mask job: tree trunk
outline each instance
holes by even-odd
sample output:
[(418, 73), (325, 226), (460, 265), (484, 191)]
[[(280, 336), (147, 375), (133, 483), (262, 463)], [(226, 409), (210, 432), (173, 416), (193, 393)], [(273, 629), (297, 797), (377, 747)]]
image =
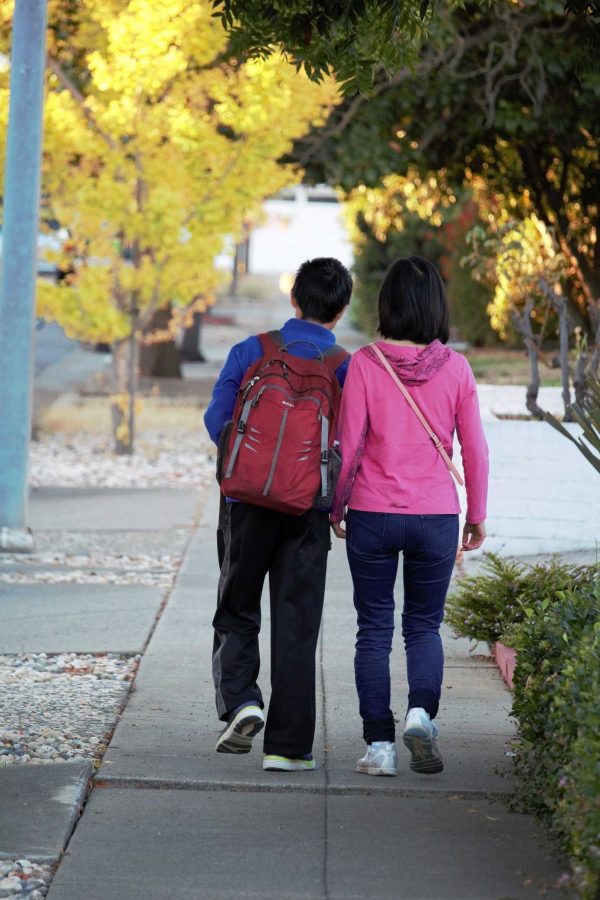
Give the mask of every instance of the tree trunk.
[(174, 339), (142, 346), (140, 354), (140, 373), (143, 377), (160, 378), (182, 378), (178, 348)]
[(184, 330), (180, 350), (181, 355), (184, 360), (192, 362), (205, 362), (206, 358), (203, 353), (201, 347), (202, 329), (203, 313), (197, 312), (193, 314), (193, 324)]
[[(119, 455), (133, 455), (134, 450), (136, 399), (138, 384), (139, 360), (139, 292), (133, 289), (128, 296), (120, 296), (119, 308), (128, 314), (130, 323), (130, 333), (128, 339), (116, 342), (113, 346), (113, 395), (111, 399), (111, 406), (114, 446), (115, 453)], [(139, 241), (136, 237), (128, 244), (123, 246), (123, 257), (132, 264), (135, 270), (140, 270), (142, 260)], [(145, 189), (145, 184), (141, 177), (141, 161), (136, 157), (138, 176), (136, 183), (136, 203), (138, 212), (142, 212)]]
[(540, 385), (538, 351), (538, 343), (531, 329), (531, 313), (533, 309), (533, 301), (529, 300), (521, 317), (517, 312), (513, 318), (519, 330), (523, 333), (530, 366), (530, 381), (527, 387), (526, 398), (526, 407), (533, 417), (541, 419), (544, 417), (544, 411), (539, 407), (537, 400)]
[(538, 356), (538, 350), (537, 343), (533, 337), (525, 338), (525, 343), (528, 354), (530, 366), (530, 381), (527, 387), (526, 398), (526, 407), (533, 417), (541, 419), (544, 417), (544, 412), (539, 406), (537, 402), (540, 384)]
[(594, 379), (598, 378), (600, 367), (600, 300), (596, 301), (597, 307), (594, 314), (592, 323), (594, 328), (594, 338), (593, 347), (588, 370), (590, 377)]
[(585, 345), (580, 346), (575, 368), (573, 383), (575, 394), (575, 400), (578, 405), (581, 405), (586, 396), (586, 373), (588, 361), (588, 354)]
[(567, 310), (567, 303), (565, 298), (554, 294), (554, 305), (558, 315), (559, 321), (560, 361), (561, 375), (562, 395), (564, 406), (564, 421), (568, 422), (574, 420), (570, 408), (571, 400), (569, 362), (569, 324)]
[(233, 297), (237, 296), (239, 280), (239, 276), (247, 274), (249, 267), (249, 229), (247, 225), (244, 225), (242, 241), (235, 244), (235, 249), (232, 267), (232, 276), (230, 284), (230, 295)]
[(112, 383), (113, 394), (111, 398), (111, 410), (114, 446), (114, 450), (117, 455), (132, 454), (134, 446), (135, 402), (135, 395), (137, 388), (138, 350), (138, 342), (134, 333), (131, 338), (117, 342), (113, 345), (112, 362)]
[[(140, 375), (147, 377), (164, 377), (181, 378), (180, 359), (178, 350), (174, 339), (167, 339), (154, 342), (142, 343), (140, 350)], [(149, 324), (145, 329), (145, 334), (149, 336), (158, 331), (168, 332), (172, 314), (172, 309), (170, 305), (154, 312)]]

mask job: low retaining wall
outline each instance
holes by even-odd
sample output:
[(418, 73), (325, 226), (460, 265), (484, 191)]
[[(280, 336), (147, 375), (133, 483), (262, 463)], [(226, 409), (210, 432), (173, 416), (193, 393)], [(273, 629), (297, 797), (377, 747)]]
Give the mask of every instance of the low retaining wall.
[(516, 651), (512, 648), (508, 647), (500, 642), (493, 644), (493, 656), (503, 678), (511, 690), (514, 688), (513, 677), (516, 665), (516, 660), (517, 656)]

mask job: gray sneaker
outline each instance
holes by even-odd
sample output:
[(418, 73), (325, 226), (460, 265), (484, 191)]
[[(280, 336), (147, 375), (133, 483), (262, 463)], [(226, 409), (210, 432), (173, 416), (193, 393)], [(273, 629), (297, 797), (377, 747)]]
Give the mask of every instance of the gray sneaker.
[(443, 771), (443, 760), (437, 745), (438, 729), (424, 708), (415, 707), (408, 710), (403, 736), (403, 742), (411, 754), (410, 767), (414, 772), (425, 774), (434, 774)]
[(257, 705), (249, 705), (241, 708), (231, 719), (221, 733), (216, 743), (216, 751), (222, 753), (233, 753), (240, 754), (250, 752), (253, 738), (264, 726), (264, 713)]

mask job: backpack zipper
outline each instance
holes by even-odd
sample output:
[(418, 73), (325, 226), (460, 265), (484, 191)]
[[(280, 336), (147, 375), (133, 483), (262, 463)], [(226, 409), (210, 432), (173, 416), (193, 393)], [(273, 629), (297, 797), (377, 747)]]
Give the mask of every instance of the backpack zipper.
[[(277, 385), (270, 384), (261, 387), (251, 405), (256, 406), (264, 392), (268, 390), (275, 390), (281, 392), (290, 402), (294, 402), (294, 397), (282, 387)], [(320, 408), (320, 402), (316, 397), (309, 395), (306, 396), (301, 396), (300, 399), (305, 400), (309, 400), (315, 403)]]

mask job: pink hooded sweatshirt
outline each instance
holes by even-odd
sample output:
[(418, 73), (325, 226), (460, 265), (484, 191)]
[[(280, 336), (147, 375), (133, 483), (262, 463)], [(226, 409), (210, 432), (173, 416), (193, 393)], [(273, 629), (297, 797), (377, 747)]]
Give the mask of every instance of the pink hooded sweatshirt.
[[(454, 480), (424, 428), (373, 351), (367, 346), (355, 353), (350, 363), (344, 386), (337, 435), (342, 456), (342, 466), (331, 510), (331, 521), (341, 521), (345, 507), (363, 511), (411, 514), (452, 514), (461, 512)], [(483, 431), (474, 376), (466, 358), (436, 340), (423, 348), (379, 341), (378, 345), (451, 456), (455, 429), (461, 446), (467, 497), (466, 521), (472, 524), (481, 523), (486, 517), (488, 470), (488, 450)]]

